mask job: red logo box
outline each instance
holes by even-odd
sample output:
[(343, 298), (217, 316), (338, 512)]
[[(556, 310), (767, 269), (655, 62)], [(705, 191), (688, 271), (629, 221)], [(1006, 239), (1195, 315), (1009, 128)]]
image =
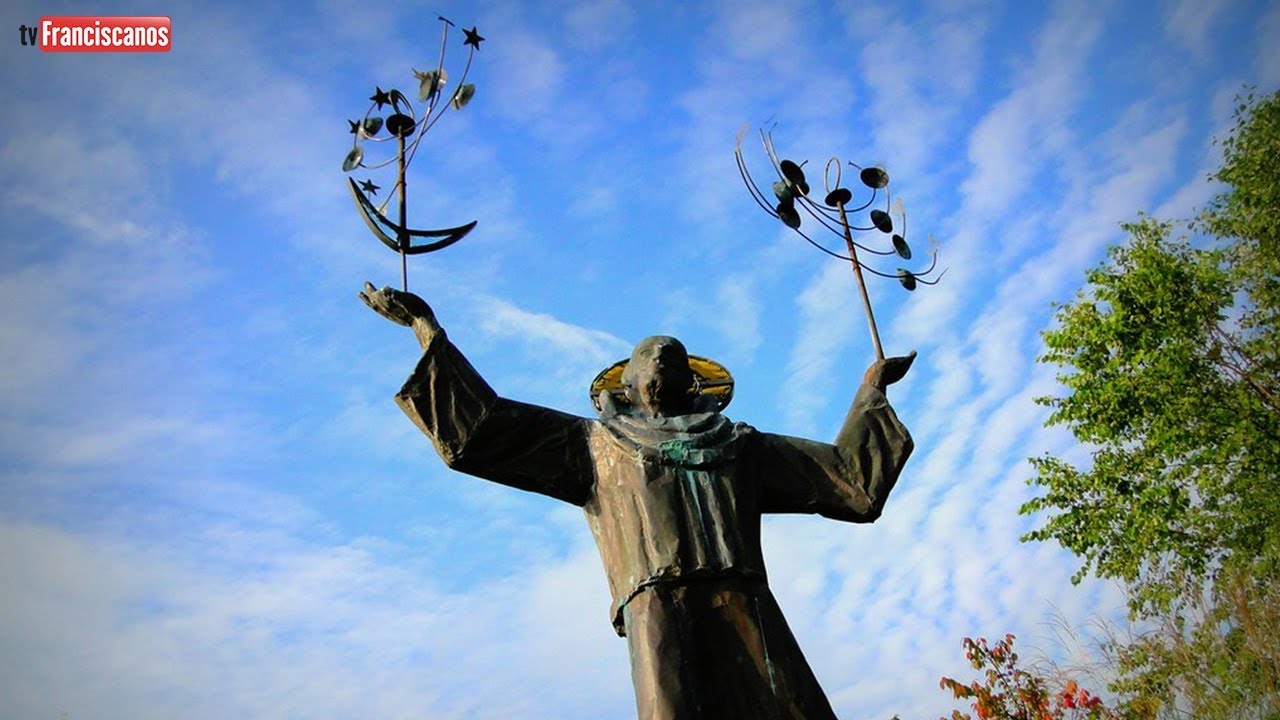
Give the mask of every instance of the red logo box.
[(171, 19), (166, 16), (44, 16), (39, 21), (39, 46), (43, 52), (168, 52), (171, 48)]

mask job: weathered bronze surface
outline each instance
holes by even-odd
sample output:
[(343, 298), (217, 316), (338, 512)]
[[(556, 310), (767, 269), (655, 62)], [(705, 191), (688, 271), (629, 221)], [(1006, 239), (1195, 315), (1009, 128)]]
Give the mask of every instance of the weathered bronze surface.
[(639, 716), (644, 720), (835, 718), (834, 713), (769, 590), (759, 537), (763, 513), (815, 513), (838, 520), (866, 523), (878, 518), (914, 443), (886, 400), (885, 388), (905, 375), (915, 355), (879, 360), (868, 369), (834, 445), (764, 432), (722, 416), (723, 396), (700, 392), (684, 346), (675, 338), (656, 336), (639, 342), (621, 374), (626, 396), (598, 392), (598, 418), (580, 417), (498, 396), (450, 341), (425, 302), (411, 293), (367, 285), (360, 297), (378, 313), (415, 331), (424, 353), (395, 399), (404, 412), (429, 437), (449, 468), (482, 478), (582, 506), (601, 555), (613, 599), (609, 614), (616, 632), (628, 640)]

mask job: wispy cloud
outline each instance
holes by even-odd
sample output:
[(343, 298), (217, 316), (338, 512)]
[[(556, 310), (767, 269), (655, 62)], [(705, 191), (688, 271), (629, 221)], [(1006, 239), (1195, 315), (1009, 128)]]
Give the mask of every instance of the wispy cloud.
[(626, 342), (607, 332), (578, 327), (560, 320), (548, 314), (529, 312), (497, 298), (489, 298), (481, 315), (481, 326), (484, 331), (501, 339), (513, 339), (533, 345), (537, 352), (592, 362), (601, 362), (621, 352), (631, 350)]
[(846, 33), (863, 48), (858, 62), (863, 82), (870, 88), (867, 105), (872, 119), (872, 141), (857, 149), (875, 154), (857, 161), (864, 164), (890, 161), (896, 178), (910, 182), (918, 196), (931, 195), (926, 177), (946, 170), (929, 161), (941, 151), (941, 144), (955, 141), (950, 131), (977, 86), (984, 60), (982, 50), (988, 21), (981, 6), (940, 8), (936, 14), (926, 7), (917, 8), (913, 17), (907, 9), (861, 3), (845, 3)]
[[(66, 711), (73, 716), (160, 718), (180, 705), (191, 718), (254, 714), (268, 706), (282, 716), (345, 717), (362, 714), (536, 717), (612, 706), (619, 715), (627, 712), (625, 653), (601, 617), (609, 605), (604, 583), (582, 584), (596, 560), (587, 546), (555, 565), (464, 594), (441, 592), (420, 574), (380, 562), (378, 552), (359, 543), (326, 546), (306, 542), (289, 526), (274, 532), (227, 531), (195, 523), (178, 546), (72, 534), (53, 528), (4, 522), (0, 529), (7, 550), (0, 555), (5, 576), (33, 592), (3, 596), (3, 622), (9, 652), (26, 647), (25, 660), (4, 682), (10, 710), (32, 716)], [(563, 662), (566, 647), (596, 666), (615, 666), (589, 690), (534, 692), (535, 687), (570, 687), (587, 667)], [(555, 591), (565, 580), (583, 588), (567, 598)], [(199, 542), (198, 565), (188, 552)]]
[(514, 342), (520, 351), (524, 367), (511, 368), (506, 379), (512, 385), (508, 388), (499, 385), (500, 393), (524, 400), (547, 403), (565, 409), (588, 410), (583, 406), (590, 378), (613, 362), (630, 354), (631, 344), (607, 332), (575, 326), (546, 313), (530, 312), (498, 298), (479, 297), (478, 327), (487, 336), (486, 341), (508, 347)]
[(721, 282), (716, 294), (717, 306), (713, 311), (719, 331), (728, 341), (735, 356), (749, 359), (761, 343), (759, 320), (760, 302), (749, 278), (734, 278), (730, 277)]
[(1280, 31), (1280, 5), (1272, 3), (1257, 25), (1257, 30), (1255, 36), (1255, 61), (1257, 81), (1264, 86), (1274, 87), (1280, 85), (1280, 55), (1274, 51), (1274, 39)]
[(830, 399), (828, 395), (835, 379), (829, 377), (841, 349), (849, 340), (859, 319), (848, 303), (850, 270), (842, 264), (830, 262), (796, 300), (801, 319), (797, 337), (790, 354), (787, 377), (782, 384), (778, 404), (784, 411), (789, 432), (811, 435), (817, 434), (815, 412), (826, 407)]
[(1170, 3), (1164, 29), (1168, 36), (1198, 58), (1204, 58), (1209, 48), (1208, 37), (1214, 31), (1216, 22), (1229, 5), (1222, 2), (1196, 2), (1192, 0), (1177, 0)]
[[(0, 693), (19, 716), (170, 717), (632, 717), (625, 643), (613, 636), (600, 563), (578, 509), (449, 472), (389, 400), (418, 354), (410, 332), (374, 317), (353, 298), (360, 279), (395, 279), (399, 260), (368, 237), (351, 208), (337, 166), (350, 141), (341, 118), (360, 112), (374, 83), (394, 83), (436, 50), (436, 15), (408, 6), (355, 7), (325, 0), (313, 11), (245, 24), (241, 5), (184, 9), (174, 18), (183, 42), (165, 57), (15, 55), (13, 115), (43, 121), (14, 127), (0, 148), (4, 224), (0, 268), (0, 447), (0, 573), (22, 592), (0, 594), (0, 654), (8, 662)], [(885, 160), (910, 195), (914, 227), (943, 237), (944, 284), (908, 295), (871, 290), (888, 351), (919, 347), (918, 365), (889, 395), (918, 444), (883, 518), (869, 527), (798, 517), (766, 519), (764, 534), (773, 586), (810, 660), (842, 717), (926, 717), (947, 712), (936, 679), (963, 667), (961, 636), (1015, 632), (1034, 645), (1055, 606), (1070, 623), (1121, 605), (1114, 587), (1066, 583), (1079, 561), (1056, 546), (1017, 542), (1036, 520), (1015, 514), (1030, 492), (1025, 457), (1049, 451), (1086, 463), (1089, 455), (1061, 428), (1045, 429), (1033, 396), (1057, 392), (1050, 369), (1032, 362), (1052, 299), (1067, 299), (1106, 244), (1123, 238), (1115, 223), (1151, 206), (1162, 212), (1197, 204), (1217, 156), (1204, 136), (1230, 126), (1231, 96), (1245, 83), (1280, 78), (1270, 43), (1280, 13), (1172, 2), (1142, 16), (1151, 21), (1113, 30), (1135, 8), (1062, 2), (1042, 13), (939, 1), (890, 13), (855, 3), (835, 13), (806, 1), (657, 8), (582, 0), (550, 6), (499, 4), (439, 11), (489, 37), (475, 61), (476, 101), (437, 127), (410, 180), (415, 223), (481, 221), (465, 243), (411, 263), (410, 287), (427, 297), (460, 347), (502, 394), (588, 415), (585, 382), (647, 332), (673, 330), (731, 365), (741, 385), (733, 416), (768, 429), (828, 438), (842, 418), (870, 347), (849, 268), (820, 256), (755, 209), (738, 183), (731, 153), (737, 129), (778, 121), (779, 149), (798, 159)], [(1198, 52), (1195, 71), (1210, 79), (1137, 83), (1118, 70), (1131, 46)], [(1247, 47), (1227, 53), (1222, 28), (1247, 25)]]
[(515, 118), (529, 121), (540, 120), (547, 110), (559, 103), (559, 93), (566, 79), (566, 64), (558, 52), (546, 38), (539, 38), (527, 32), (506, 33), (503, 42), (492, 50), (496, 67), (494, 91), (504, 100), (495, 107)]
[(1065, 123), (1082, 97), (1080, 80), (1101, 26), (1100, 16), (1092, 8), (1082, 4), (1059, 3), (1036, 40), (1028, 65), (1015, 74), (1019, 83), (979, 121), (970, 137), (968, 157), (974, 169), (962, 186), (967, 210), (976, 218), (989, 218), (1008, 209), (1016, 198), (1028, 190), (1040, 164), (1047, 155), (1063, 152), (1069, 137)]
[(1026, 65), (1013, 74), (1014, 84), (1010, 91), (979, 119), (969, 135), (967, 156), (972, 170), (960, 185), (963, 202), (955, 216), (939, 225), (939, 232), (946, 232), (944, 264), (949, 268), (948, 282), (917, 298), (897, 320), (916, 344), (930, 338), (946, 337), (969, 287), (981, 287), (991, 231), (1009, 211), (1026, 212), (1013, 202), (1034, 187), (1039, 174), (1051, 172), (1050, 161), (1069, 153), (1071, 134), (1066, 120), (1073, 113), (1081, 97), (1082, 80), (1101, 25), (1101, 15), (1093, 8), (1080, 4), (1058, 3), (1035, 39)]
[(635, 11), (621, 0), (586, 0), (569, 8), (565, 17), (565, 22), (569, 32), (567, 40), (571, 43), (593, 50), (598, 50), (622, 41), (627, 37), (635, 20)]

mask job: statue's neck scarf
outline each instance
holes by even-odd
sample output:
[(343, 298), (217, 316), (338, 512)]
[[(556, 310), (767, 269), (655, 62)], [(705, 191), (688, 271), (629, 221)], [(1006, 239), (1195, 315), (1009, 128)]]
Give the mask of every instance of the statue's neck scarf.
[(601, 420), (611, 439), (628, 454), (646, 460), (689, 467), (701, 467), (717, 465), (736, 459), (743, 439), (749, 430), (748, 426), (733, 423), (717, 411), (701, 412), (658, 418), (629, 413), (609, 402), (601, 415)]

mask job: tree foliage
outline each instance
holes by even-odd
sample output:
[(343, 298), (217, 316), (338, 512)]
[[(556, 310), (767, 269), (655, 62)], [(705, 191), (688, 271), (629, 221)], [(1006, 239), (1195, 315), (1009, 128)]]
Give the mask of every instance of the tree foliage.
[(1033, 460), (1042, 494), (1023, 506), (1022, 513), (1049, 513), (1044, 525), (1025, 536), (1029, 540), (1055, 540), (1085, 560), (1077, 578), (1089, 572), (1127, 582), (1133, 588), (1131, 610), (1143, 616), (1172, 611), (1223, 568), (1234, 562), (1246, 565), (1275, 554), (1280, 536), (1280, 370), (1279, 281), (1280, 253), (1280, 95), (1242, 102), (1236, 130), (1227, 141), (1224, 168), (1215, 176), (1230, 185), (1194, 226), (1215, 234), (1216, 244), (1200, 248), (1172, 236), (1172, 225), (1148, 217), (1124, 226), (1131, 236), (1127, 244), (1111, 248), (1106, 261), (1086, 274), (1087, 288), (1057, 311), (1057, 327), (1044, 334), (1047, 350), (1040, 360), (1058, 365), (1067, 395), (1038, 399), (1053, 409), (1048, 424), (1068, 426), (1077, 439), (1093, 448), (1091, 464), (1083, 469), (1050, 454)]
[(1100, 698), (1079, 686), (1075, 680), (1067, 680), (1052, 690), (1053, 681), (1024, 667), (1013, 647), (1014, 636), (1010, 633), (991, 647), (985, 638), (975, 640), (966, 637), (963, 642), (967, 659), (973, 668), (981, 673), (980, 678), (965, 684), (949, 677), (942, 677), (939, 687), (952, 692), (955, 698), (970, 701), (974, 715), (955, 709), (950, 717), (939, 720), (973, 720), (975, 715), (980, 720), (1118, 720), (1121, 716), (1105, 706)]
[(1158, 617), (1150, 628), (1127, 639), (1112, 638), (1103, 649), (1111, 661), (1116, 678), (1111, 687), (1123, 700), (1117, 707), (1127, 717), (1153, 716), (1183, 720), (1275, 720), (1280, 717), (1280, 577), (1272, 567), (1233, 567), (1218, 575), (1211, 595), (1203, 595), (1190, 611)]
[(1127, 225), (1128, 243), (1110, 249), (1106, 261), (1086, 274), (1087, 287), (1056, 312), (1056, 327), (1044, 334), (1047, 349), (1041, 360), (1058, 366), (1065, 395), (1037, 400), (1053, 409), (1047, 423), (1066, 426), (1091, 452), (1091, 462), (1081, 468), (1052, 454), (1033, 459), (1039, 493), (1020, 512), (1043, 514), (1044, 522), (1023, 540), (1055, 540), (1084, 560), (1075, 580), (1090, 572), (1128, 584), (1131, 614), (1155, 629), (1111, 647), (1120, 677), (1114, 686), (1133, 713), (1159, 710), (1159, 717), (1280, 718), (1280, 475), (1280, 94), (1244, 97), (1237, 108), (1235, 129), (1223, 143), (1224, 165), (1213, 177), (1227, 187), (1189, 227), (1200, 234), (1193, 243), (1174, 235), (1172, 224), (1147, 217)]

